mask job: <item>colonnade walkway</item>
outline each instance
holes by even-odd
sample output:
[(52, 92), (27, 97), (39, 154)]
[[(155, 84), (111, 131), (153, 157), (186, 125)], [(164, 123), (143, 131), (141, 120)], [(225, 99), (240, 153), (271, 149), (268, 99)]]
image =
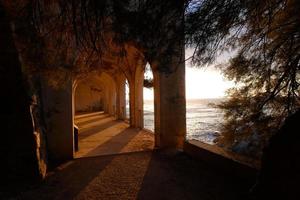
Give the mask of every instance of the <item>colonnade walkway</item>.
[(23, 193), (19, 199), (54, 199), (58, 200), (79, 199), (99, 200), (114, 199), (118, 200), (129, 199), (156, 200), (165, 199), (176, 200), (195, 199), (208, 200), (217, 199), (221, 200), (230, 199), (232, 200), (243, 199), (247, 193), (250, 185), (235, 177), (225, 174), (198, 160), (193, 159), (184, 153), (179, 153), (170, 155), (162, 151), (153, 149), (153, 134), (146, 131), (129, 128), (127, 123), (121, 121), (117, 121), (103, 113), (95, 113), (77, 116), (75, 121), (79, 127), (79, 150), (76, 154), (76, 159), (63, 164), (50, 173), (43, 183), (32, 189)]
[(130, 128), (128, 123), (120, 120), (116, 120), (112, 117), (102, 112), (95, 112), (86, 114), (76, 115), (75, 119), (75, 123), (79, 129), (79, 134), (78, 138), (79, 142), (79, 151), (75, 155), (76, 158), (97, 156), (104, 155), (110, 155), (124, 153), (135, 152), (148, 151), (153, 150), (154, 144), (154, 134), (145, 130), (142, 130), (134, 128)]

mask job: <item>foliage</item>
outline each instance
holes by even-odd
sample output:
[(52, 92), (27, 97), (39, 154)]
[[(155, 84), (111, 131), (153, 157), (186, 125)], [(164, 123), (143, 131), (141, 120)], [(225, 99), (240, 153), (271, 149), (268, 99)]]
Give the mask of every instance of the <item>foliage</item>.
[[(300, 0), (269, 0), (265, 1), (255, 0), (200, 0), (198, 1), (189, 1), (189, 8), (186, 13), (186, 45), (195, 48), (193, 59), (194, 64), (202, 65), (212, 63), (216, 57), (225, 51), (237, 52), (226, 65), (220, 67), (227, 78), (238, 83), (238, 87), (228, 91), (229, 99), (218, 106), (224, 110), (226, 120), (223, 127), (224, 138), (218, 142), (233, 149), (237, 148), (242, 142), (248, 142), (246, 153), (256, 156), (268, 139), (282, 124), (285, 118), (299, 109), (300, 53)], [(250, 149), (251, 144), (254, 150)]]
[(145, 88), (149, 88), (149, 89), (153, 88), (153, 79), (151, 78), (147, 79), (144, 79), (144, 81), (143, 85)]
[[(156, 60), (169, 62), (174, 53), (182, 53), (182, 48), (177, 48), (179, 42), (183, 42), (182, 20), (183, 14), (183, 1), (162, 1), (154, 0), (150, 1), (140, 0), (136, 1), (126, 0), (122, 1), (114, 0), (54, 0), (50, 1), (40, 0), (26, 0), (4, 1), (5, 7), (9, 11), (12, 20), (15, 25), (15, 30), (18, 47), (23, 50), (21, 54), (29, 69), (41, 72), (57, 72), (66, 70), (76, 74), (87, 73), (94, 70), (108, 70), (113, 68), (113, 64), (107, 61), (106, 57), (116, 57), (120, 61), (119, 65), (126, 63), (126, 56), (128, 56), (128, 45), (130, 45), (138, 50), (136, 57), (143, 57), (145, 61), (152, 62)], [(165, 67), (164, 62), (161, 66), (161, 71), (169, 71)]]
[(147, 63), (144, 70), (144, 81), (143, 85), (144, 87), (149, 89), (153, 89), (154, 86), (153, 73), (151, 69), (151, 67), (149, 63)]

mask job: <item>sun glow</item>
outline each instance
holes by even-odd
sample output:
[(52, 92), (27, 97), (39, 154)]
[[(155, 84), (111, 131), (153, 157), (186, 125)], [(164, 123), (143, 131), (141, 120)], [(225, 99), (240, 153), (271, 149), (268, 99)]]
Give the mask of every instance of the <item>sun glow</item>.
[(192, 68), (187, 66), (186, 69), (186, 98), (189, 99), (193, 99), (214, 98), (221, 98), (225, 96), (225, 91), (230, 88), (234, 86), (233, 82), (228, 81), (224, 80), (224, 78), (222, 74), (218, 71), (214, 69), (206, 68)]
[[(217, 69), (212, 65), (205, 67), (191, 67), (190, 60), (187, 60), (185, 64), (186, 64), (186, 99), (198, 99), (217, 98), (221, 98), (225, 96), (226, 90), (230, 88), (235, 86), (234, 82), (226, 80), (225, 79), (220, 70)], [(219, 56), (216, 60), (216, 65), (220, 65), (227, 62), (232, 55), (225, 52)], [(186, 59), (190, 58), (193, 54), (193, 49), (187, 48), (185, 52), (186, 55)]]
[[(226, 90), (230, 88), (235, 86), (234, 82), (226, 80), (219, 70), (215, 69), (215, 66), (201, 67), (191, 67), (189, 61), (186, 61), (186, 99), (198, 99), (217, 98), (221, 98), (225, 96)], [(153, 89), (144, 88), (144, 100), (153, 100)], [(224, 54), (218, 59), (218, 63), (222, 62), (226, 62), (231, 55)], [(186, 58), (193, 54), (191, 49), (186, 49)], [(153, 77), (151, 72), (145, 72), (145, 76)]]

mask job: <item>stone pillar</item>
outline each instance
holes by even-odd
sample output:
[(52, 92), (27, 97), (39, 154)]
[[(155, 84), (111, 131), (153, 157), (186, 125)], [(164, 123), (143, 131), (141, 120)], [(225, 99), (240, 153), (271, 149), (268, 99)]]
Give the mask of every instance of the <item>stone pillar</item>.
[(45, 111), (45, 117), (47, 125), (47, 141), (49, 153), (49, 157), (51, 161), (57, 162), (67, 160), (73, 158), (74, 147), (73, 134), (73, 103), (73, 83), (70, 77), (62, 86), (55, 86), (49, 85), (46, 80), (43, 83), (43, 96)]
[(113, 101), (112, 103), (113, 99), (113, 93), (111, 84), (113, 83), (109, 82), (107, 83), (108, 85), (108, 89), (107, 93), (108, 91), (107, 96), (108, 94), (107, 98), (108, 112), (109, 115), (113, 115)]
[(103, 107), (104, 113), (108, 113), (107, 114), (109, 113), (108, 106), (108, 100), (109, 102), (108, 97), (108, 86), (105, 84), (103, 88)]
[(136, 102), (135, 95), (135, 84), (134, 80), (130, 79), (132, 80), (128, 80), (129, 86), (129, 105), (130, 113), (130, 117), (129, 122), (130, 120), (130, 126), (133, 127), (137, 127), (136, 116), (135, 108), (136, 106), (135, 100)]
[(114, 116), (115, 116), (116, 112), (116, 87), (115, 89), (113, 80), (111, 80), (106, 84), (109, 84), (108, 91), (108, 111), (109, 115)]
[(126, 110), (125, 112), (126, 106), (126, 102), (125, 85), (125, 78), (123, 74), (118, 74), (116, 78), (116, 98), (116, 118), (120, 120), (125, 120), (126, 116)]
[(103, 73), (100, 78), (101, 78), (101, 81), (103, 81), (104, 96), (103, 101), (104, 108), (104, 112), (110, 115), (115, 116), (116, 112), (116, 84), (114, 79), (109, 74), (105, 73)]
[(164, 22), (160, 28), (164, 31), (160, 36), (164, 38), (164, 43), (160, 42), (162, 38), (159, 39), (153, 38), (157, 45), (154, 56), (153, 55), (153, 49), (150, 49), (150, 55), (152, 55), (150, 62), (153, 70), (154, 80), (155, 118), (155, 144), (157, 147), (167, 149), (173, 151), (182, 150), (184, 144), (186, 133), (186, 110), (185, 87), (185, 62), (184, 25), (184, 0), (179, 0), (177, 1), (165, 1), (161, 4), (157, 4), (157, 10), (164, 10), (165, 6), (167, 5), (169, 9), (165, 13), (160, 20), (173, 24), (175, 26), (165, 26)]
[(180, 56), (178, 57), (174, 56), (173, 61), (169, 63), (167, 67), (171, 72), (159, 72), (158, 69), (164, 66), (159, 66), (157, 61), (156, 66), (154, 72), (154, 91), (155, 113), (155, 144), (157, 147), (175, 150), (179, 150), (183, 149), (183, 145), (185, 140), (186, 132), (186, 110), (185, 87), (185, 65), (184, 61), (180, 60)]
[(130, 79), (132, 80), (129, 80), (129, 88), (130, 108), (130, 125), (133, 127), (139, 128), (143, 128), (144, 127), (143, 112), (143, 89), (144, 73), (144, 69), (140, 66), (136, 68), (135, 76)]
[(161, 134), (160, 133), (160, 100), (160, 88), (159, 84), (160, 82), (158, 81), (159, 77), (159, 73), (157, 70), (153, 70), (153, 67), (152, 69), (153, 75), (153, 79), (154, 97), (154, 128), (155, 136), (154, 134), (155, 140), (155, 147), (159, 148), (161, 145), (160, 138)]
[(112, 86), (111, 91), (111, 114), (112, 116), (116, 116), (116, 94), (117, 96), (116, 91), (116, 87)]

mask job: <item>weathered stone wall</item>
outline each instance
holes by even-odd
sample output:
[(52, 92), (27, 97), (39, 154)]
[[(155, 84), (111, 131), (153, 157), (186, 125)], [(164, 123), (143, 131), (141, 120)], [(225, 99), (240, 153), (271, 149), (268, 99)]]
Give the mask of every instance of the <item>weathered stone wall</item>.
[[(34, 118), (38, 119), (39, 108), (37, 100), (34, 105), (31, 97), (34, 93), (32, 90), (30, 94), (29, 88), (31, 88), (29, 83), (25, 84), (25, 77), (22, 71), (22, 67), (17, 50), (14, 43), (12, 31), (10, 27), (10, 21), (1, 3), (0, 5), (0, 25), (1, 29), (0, 34), (0, 83), (1, 91), (0, 95), (2, 106), (0, 114), (1, 128), (1, 140), (0, 151), (2, 161), (1, 162), (1, 187), (2, 191), (9, 192), (10, 189), (17, 190), (21, 186), (27, 185), (30, 182), (36, 181), (44, 176), (46, 171), (46, 155), (44, 154), (46, 151), (44, 144), (43, 133), (39, 123)], [(0, 198), (4, 194), (0, 194)]]

